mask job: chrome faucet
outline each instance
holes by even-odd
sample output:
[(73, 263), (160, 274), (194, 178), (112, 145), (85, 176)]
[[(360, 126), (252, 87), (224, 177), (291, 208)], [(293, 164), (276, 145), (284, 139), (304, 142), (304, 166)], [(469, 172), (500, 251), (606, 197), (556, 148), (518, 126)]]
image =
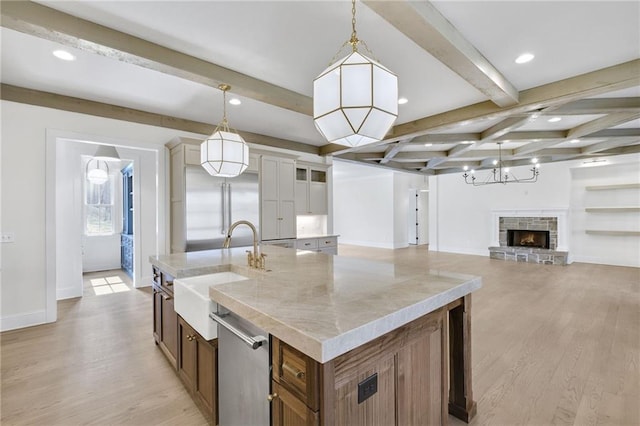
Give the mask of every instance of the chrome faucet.
[(265, 269), (265, 254), (260, 254), (258, 250), (258, 236), (257, 231), (255, 227), (251, 222), (244, 220), (240, 220), (233, 223), (229, 228), (225, 239), (223, 244), (223, 248), (229, 248), (231, 240), (232, 233), (235, 228), (239, 225), (243, 224), (248, 226), (252, 230), (253, 234), (253, 253), (247, 250), (248, 255), (247, 258), (248, 262), (248, 266), (258, 269)]

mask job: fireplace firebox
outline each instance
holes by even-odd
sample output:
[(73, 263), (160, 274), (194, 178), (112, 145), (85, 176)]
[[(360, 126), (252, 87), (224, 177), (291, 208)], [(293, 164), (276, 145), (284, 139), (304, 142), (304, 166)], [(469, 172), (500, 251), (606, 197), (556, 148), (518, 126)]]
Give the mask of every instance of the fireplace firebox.
[(517, 247), (524, 247), (550, 249), (550, 231), (524, 230), (507, 230), (507, 242), (508, 246)]

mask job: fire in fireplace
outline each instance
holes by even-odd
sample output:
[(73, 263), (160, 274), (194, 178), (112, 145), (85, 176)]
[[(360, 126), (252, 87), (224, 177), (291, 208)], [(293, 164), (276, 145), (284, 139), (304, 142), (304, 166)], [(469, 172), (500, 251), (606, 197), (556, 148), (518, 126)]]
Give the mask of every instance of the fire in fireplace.
[(550, 244), (549, 231), (521, 230), (507, 230), (507, 242), (508, 246), (537, 248), (550, 249)]

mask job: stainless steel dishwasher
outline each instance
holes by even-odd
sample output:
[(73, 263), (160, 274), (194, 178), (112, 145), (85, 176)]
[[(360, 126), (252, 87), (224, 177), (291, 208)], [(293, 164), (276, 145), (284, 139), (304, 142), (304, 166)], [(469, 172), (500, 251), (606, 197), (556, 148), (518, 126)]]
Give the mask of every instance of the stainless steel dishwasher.
[(211, 314), (210, 318), (218, 323), (218, 378), (219, 426), (270, 426), (270, 404), (267, 398), (270, 392), (270, 356), (268, 334), (264, 331), (218, 304), (218, 311)]

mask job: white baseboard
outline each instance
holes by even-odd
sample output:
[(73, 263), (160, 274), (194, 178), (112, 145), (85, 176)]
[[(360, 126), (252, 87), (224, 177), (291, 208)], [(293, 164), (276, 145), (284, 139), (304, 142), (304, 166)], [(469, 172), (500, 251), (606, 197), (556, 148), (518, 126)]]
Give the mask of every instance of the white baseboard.
[(437, 249), (432, 251), (453, 253), (457, 254), (476, 255), (488, 257), (489, 256), (489, 252), (488, 248), (483, 250), (479, 249), (475, 249), (455, 247), (442, 247), (442, 246)]
[(634, 262), (630, 261), (610, 260), (600, 258), (596, 257), (584, 256), (580, 256), (572, 255), (572, 262), (585, 263), (598, 264), (614, 266), (631, 267), (640, 268), (640, 264), (638, 261)]
[(45, 324), (46, 322), (46, 312), (47, 311), (43, 310), (29, 313), (3, 317), (0, 318), (0, 331), (5, 331), (38, 325)]
[(395, 248), (393, 243), (382, 243), (366, 241), (346, 240), (340, 237), (339, 244), (343, 244), (360, 246), (378, 248), (393, 249)]
[(137, 288), (150, 287), (153, 279), (152, 275), (147, 275), (149, 276), (143, 276), (141, 277), (141, 281), (140, 283), (136, 283), (135, 288)]
[(73, 298), (82, 297), (83, 295), (83, 290), (82, 288), (78, 289), (78, 288), (69, 287), (67, 288), (57, 288), (56, 291), (56, 300), (61, 300)]

